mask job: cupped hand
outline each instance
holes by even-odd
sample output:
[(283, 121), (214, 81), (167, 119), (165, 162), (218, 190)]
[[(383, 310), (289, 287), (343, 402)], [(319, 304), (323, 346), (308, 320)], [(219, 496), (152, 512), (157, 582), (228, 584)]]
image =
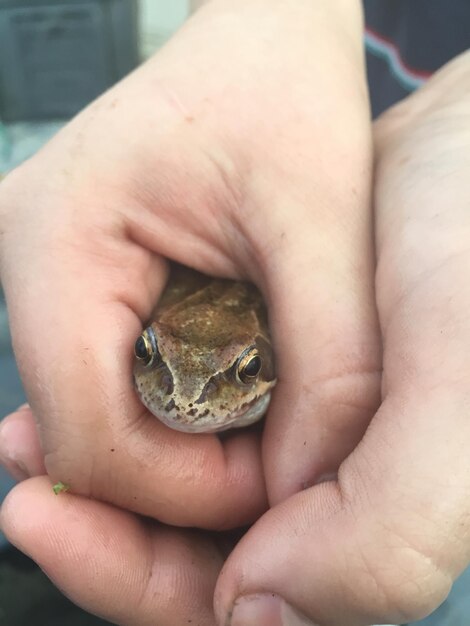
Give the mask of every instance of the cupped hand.
[(131, 384), (132, 347), (165, 282), (167, 257), (213, 275), (249, 278), (258, 284), (266, 296), (277, 357), (279, 381), (268, 422), (264, 452), (270, 499), (274, 502), (334, 470), (364, 431), (377, 395), (378, 342), (373, 301), (371, 237), (369, 217), (370, 134), (362, 55), (359, 5), (339, 2), (317, 7), (305, 0), (292, 7), (286, 2), (216, 0), (200, 11), (158, 55), (90, 106), (29, 162), (3, 180), (0, 190), (0, 268), (10, 316), (14, 347), (25, 388), (37, 422), (47, 470), (53, 481), (67, 483), (75, 494), (89, 496), (176, 525), (221, 529), (251, 522), (266, 508), (265, 484), (257, 434), (239, 432), (221, 442), (215, 435), (194, 436), (171, 431), (149, 414), (139, 402)]
[[(233, 552), (220, 576), (216, 593), (216, 607), (220, 622), (233, 611), (232, 626), (259, 624), (303, 624), (312, 623), (333, 626), (359, 626), (387, 622), (399, 624), (423, 618), (444, 600), (454, 580), (470, 562), (470, 423), (468, 418), (470, 362), (470, 247), (470, 53), (465, 54), (436, 74), (424, 88), (385, 114), (375, 126), (377, 168), (375, 193), (377, 257), (377, 299), (384, 350), (381, 405), (359, 445), (340, 467), (337, 481), (320, 484), (296, 495), (271, 509), (253, 526)], [(300, 612), (295, 619), (286, 602)]]
[[(172, 524), (221, 529), (255, 520), (267, 505), (257, 435), (238, 433), (221, 442), (214, 436), (192, 436), (170, 431), (147, 413), (136, 399), (131, 382), (132, 344), (159, 295), (166, 276), (165, 256), (216, 275), (255, 280), (266, 296), (277, 357), (279, 382), (268, 419), (263, 454), (271, 503), (332, 472), (361, 436), (377, 398), (378, 341), (373, 296), (369, 197), (371, 149), (358, 4), (338, 2), (324, 4), (276, 2), (212, 1), (160, 54), (87, 109), (34, 159), (8, 177), (0, 189), (1, 275), (7, 297), (16, 354), (38, 425), (42, 453), (29, 409), (11, 415), (0, 431), (0, 457), (21, 478), (43, 473), (42, 459), (52, 480), (70, 484), (71, 492), (55, 497), (45, 479), (26, 480), (12, 491), (2, 508), (1, 525), (11, 541), (36, 559), (56, 584), (81, 605), (120, 624), (212, 624), (216, 620), (210, 607), (215, 581), (223, 562), (219, 539), (143, 521), (125, 508)], [(91, 501), (86, 495), (118, 506)]]
[[(446, 595), (454, 578), (469, 562), (469, 443), (467, 378), (470, 367), (467, 346), (470, 333), (466, 312), (469, 307), (468, 210), (470, 157), (469, 107), (470, 58), (467, 53), (444, 68), (423, 89), (384, 115), (375, 128), (377, 155), (376, 207), (378, 267), (377, 274), (377, 298), (384, 343), (384, 370), (381, 405), (363, 439), (341, 467), (336, 481), (322, 483), (295, 495), (269, 510), (250, 530), (234, 550), (219, 578), (215, 607), (220, 623), (246, 626), (316, 624), (362, 625), (386, 621), (405, 622), (420, 618), (433, 609)], [(41, 543), (30, 540), (34, 534), (24, 517), (16, 518), (26, 500), (26, 511), (38, 493), (44, 506), (46, 494), (37, 489), (31, 495), (28, 480), (11, 494), (2, 512), (2, 523), (11, 537), (40, 560)], [(97, 599), (84, 596), (85, 583), (67, 578), (67, 590), (91, 608)], [(101, 594), (108, 593), (115, 571), (100, 570)], [(67, 534), (66, 523), (55, 527), (60, 537)], [(140, 624), (142, 613), (136, 612), (128, 623)], [(43, 529), (50, 532), (54, 520), (50, 518)], [(69, 573), (65, 563), (61, 576)], [(49, 547), (46, 558), (55, 552)], [(164, 616), (171, 625), (171, 614)]]

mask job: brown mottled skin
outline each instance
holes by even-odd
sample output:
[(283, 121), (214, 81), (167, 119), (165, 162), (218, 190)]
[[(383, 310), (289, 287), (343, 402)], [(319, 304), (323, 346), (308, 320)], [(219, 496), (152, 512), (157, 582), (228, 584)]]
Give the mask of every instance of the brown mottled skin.
[[(275, 385), (273, 355), (269, 336), (265, 306), (260, 292), (250, 283), (211, 278), (179, 266), (173, 266), (169, 281), (149, 324), (156, 337), (160, 357), (154, 365), (146, 366), (136, 358), (134, 369), (136, 390), (145, 406), (168, 426), (188, 432), (212, 432), (250, 424), (261, 418), (268, 406), (271, 388)], [(255, 380), (246, 384), (237, 379), (236, 370), (239, 357), (250, 347), (256, 348), (262, 363), (260, 372)]]

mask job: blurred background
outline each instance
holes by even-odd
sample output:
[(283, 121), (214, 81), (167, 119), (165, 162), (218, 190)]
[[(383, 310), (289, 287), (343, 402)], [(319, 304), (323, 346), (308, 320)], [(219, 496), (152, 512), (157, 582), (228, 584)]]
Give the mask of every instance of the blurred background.
[[(158, 49), (185, 20), (188, 12), (188, 0), (0, 0), (0, 177), (33, 154), (78, 111)], [(0, 626), (55, 626), (96, 625), (107, 623), (76, 608), (61, 595), (33, 563), (11, 547), (0, 533)], [(0, 420), (25, 400), (11, 348), (6, 309), (0, 285)], [(457, 582), (449, 599), (429, 618), (421, 622), (419, 626), (468, 626), (470, 622), (470, 572), (466, 572)], [(13, 485), (12, 481), (0, 467), (0, 503)]]

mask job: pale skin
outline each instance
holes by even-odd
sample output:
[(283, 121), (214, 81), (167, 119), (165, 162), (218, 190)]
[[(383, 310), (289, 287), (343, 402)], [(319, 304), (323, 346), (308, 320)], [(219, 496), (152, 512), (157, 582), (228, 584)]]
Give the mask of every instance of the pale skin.
[[(2, 279), (9, 306), (15, 350), (31, 404), (38, 417), (47, 470), (53, 479), (72, 484), (75, 492), (99, 498), (170, 523), (220, 529), (253, 521), (267, 506), (257, 435), (240, 433), (221, 444), (215, 436), (187, 437), (163, 427), (145, 411), (135, 395), (131, 376), (133, 344), (158, 297), (166, 277), (165, 256), (213, 275), (248, 278), (258, 285), (266, 298), (279, 364), (278, 398), (265, 439), (265, 461), (278, 478), (268, 486), (272, 503), (333, 470), (359, 439), (378, 399), (379, 340), (376, 325), (371, 269), (372, 247), (369, 214), (371, 148), (358, 7), (347, 2), (348, 31), (326, 29), (341, 16), (340, 3), (324, 10), (304, 1), (293, 16), (288, 2), (218, 0), (199, 12), (157, 56), (83, 112), (37, 156), (2, 182)], [(342, 78), (340, 86), (314, 52), (321, 45)], [(296, 54), (273, 45), (283, 33), (296, 41)], [(298, 73), (289, 99), (280, 77)], [(334, 132), (324, 126), (325, 109), (336, 119)], [(346, 39), (345, 49), (331, 48), (330, 38)], [(337, 165), (342, 171), (340, 186), (332, 183)], [(317, 424), (302, 424), (314, 408)], [(291, 450), (295, 449), (297, 469), (292, 473)], [(128, 128), (137, 122), (134, 139), (129, 139)], [(259, 18), (271, 14), (260, 32)], [(55, 329), (53, 339), (43, 328)], [(265, 146), (277, 146), (267, 156)], [(312, 59), (299, 66), (298, 58)]]
[[(374, 295), (375, 271), (369, 201), (371, 150), (361, 52), (361, 25), (356, 4), (298, 2), (295, 15), (285, 2), (225, 1), (204, 8), (159, 56), (81, 115), (37, 157), (6, 179), (0, 190), (1, 275), (8, 301), (17, 356), (42, 439), (27, 407), (7, 418), (0, 432), (0, 453), (6, 465), (24, 479), (2, 506), (2, 527), (14, 543), (35, 558), (52, 579), (78, 603), (120, 625), (226, 624), (232, 612), (232, 626), (299, 624), (301, 611), (312, 623), (347, 626), (415, 620), (436, 607), (468, 560), (469, 429), (466, 414), (468, 355), (468, 204), (470, 59), (463, 56), (376, 125), (377, 290)], [(238, 434), (221, 444), (214, 436), (195, 437), (170, 431), (141, 411), (130, 386), (123, 389), (132, 342), (163, 284), (165, 268), (161, 255), (197, 265), (200, 270), (230, 277), (249, 277), (264, 291), (280, 366), (279, 381), (263, 435), (261, 460), (256, 435)], [(123, 509), (144, 513), (172, 525), (220, 529), (260, 518), (234, 549), (220, 574), (231, 538), (150, 523)], [(78, 494), (53, 495), (45, 467), (53, 479), (71, 483)], [(130, 142), (127, 119), (141, 132)], [(191, 68), (182, 62), (191, 49)]]

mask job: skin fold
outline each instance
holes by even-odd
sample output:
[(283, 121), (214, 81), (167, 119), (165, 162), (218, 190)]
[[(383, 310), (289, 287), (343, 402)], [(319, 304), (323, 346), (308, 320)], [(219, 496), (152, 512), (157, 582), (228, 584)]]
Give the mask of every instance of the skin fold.
[[(0, 431), (0, 454), (5, 464), (29, 477), (42, 473), (41, 456), (52, 479), (71, 483), (73, 492), (55, 497), (46, 478), (27, 479), (12, 491), (1, 509), (1, 524), (9, 539), (38, 561), (49, 576), (77, 603), (119, 624), (225, 624), (232, 614), (232, 626), (252, 624), (310, 622), (328, 626), (407, 622), (423, 617), (440, 603), (469, 559), (468, 398), (468, 287), (469, 55), (450, 63), (421, 90), (385, 115), (375, 126), (376, 282), (369, 197), (371, 155), (360, 43), (360, 17), (333, 3), (328, 10), (299, 1), (297, 13), (275, 1), (260, 34), (259, 26), (266, 2), (209, 2), (160, 54), (86, 110), (35, 158), (5, 179), (0, 190), (0, 268), (11, 317), (14, 345), (32, 408), (11, 416)], [(141, 410), (131, 388), (121, 388), (130, 371), (132, 343), (165, 282), (164, 255), (212, 274), (255, 281), (266, 297), (280, 374), (261, 443), (255, 433), (236, 434), (225, 441), (170, 432)], [(193, 526), (220, 530), (258, 519), (225, 560), (234, 542), (225, 535), (172, 527)], [(130, 115), (142, 122), (142, 134), (133, 144), (119, 139)], [(232, 32), (246, 55), (229, 64)], [(286, 93), (278, 77), (294, 74), (294, 92)], [(190, 72), (180, 60), (192, 49)], [(339, 467), (338, 480), (320, 482)], [(134, 513), (143, 513), (160, 521), (144, 521)], [(336, 123), (325, 128), (325, 110)], [(317, 65), (318, 48), (327, 53)], [(26, 431), (29, 444), (19, 451)], [(324, 68), (335, 67), (335, 80)]]

